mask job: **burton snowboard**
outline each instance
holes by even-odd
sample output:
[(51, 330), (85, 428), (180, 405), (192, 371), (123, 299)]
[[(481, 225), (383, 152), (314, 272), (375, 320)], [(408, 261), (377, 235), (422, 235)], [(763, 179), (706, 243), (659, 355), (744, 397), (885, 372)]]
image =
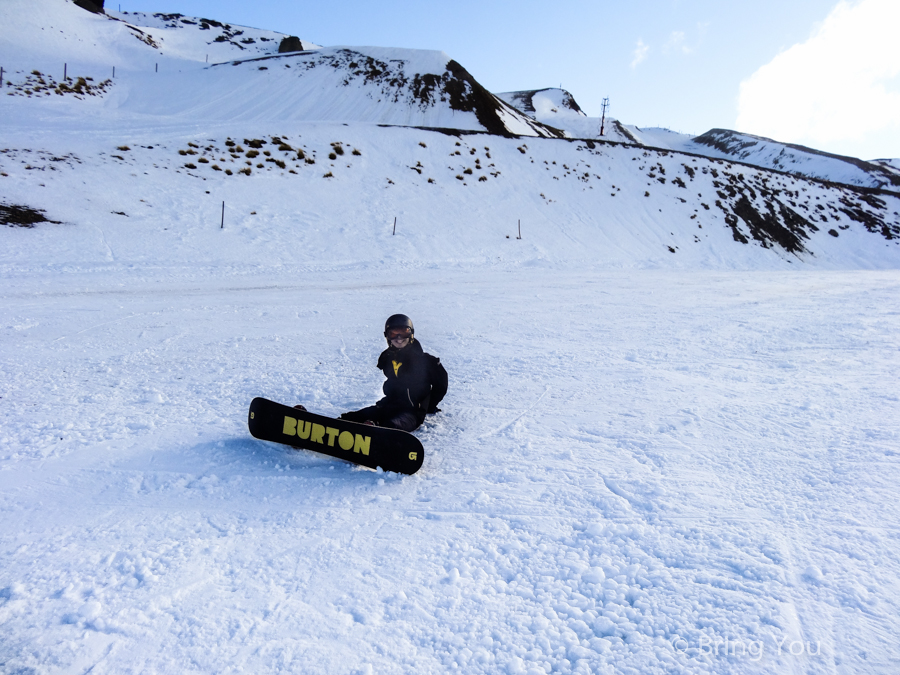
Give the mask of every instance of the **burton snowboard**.
[(262, 398), (256, 398), (251, 402), (248, 418), (249, 432), (256, 438), (314, 451), (374, 469), (379, 467), (384, 470), (407, 474), (413, 474), (421, 468), (424, 457), (424, 449), (420, 441), (413, 435), (401, 430), (377, 427), (323, 416), (294, 408)]

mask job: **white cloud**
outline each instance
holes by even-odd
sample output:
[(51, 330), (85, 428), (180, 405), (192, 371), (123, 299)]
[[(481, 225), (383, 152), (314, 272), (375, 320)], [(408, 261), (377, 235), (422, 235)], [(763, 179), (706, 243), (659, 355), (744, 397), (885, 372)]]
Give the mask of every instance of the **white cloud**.
[(634, 69), (646, 59), (650, 48), (649, 48), (640, 38), (633, 53), (633, 59), (631, 63), (631, 68)]
[(793, 46), (762, 67), (740, 85), (736, 126), (741, 131), (771, 137), (781, 141), (801, 143), (822, 149), (853, 154), (851, 148), (868, 149), (869, 159), (900, 151), (900, 58), (900, 3), (895, 0), (862, 0), (855, 3), (841, 1), (807, 41)]
[(674, 31), (670, 36), (663, 48), (664, 53), (668, 54), (672, 52), (679, 52), (684, 54), (688, 54), (692, 52), (692, 48), (687, 45), (685, 33), (681, 31)]

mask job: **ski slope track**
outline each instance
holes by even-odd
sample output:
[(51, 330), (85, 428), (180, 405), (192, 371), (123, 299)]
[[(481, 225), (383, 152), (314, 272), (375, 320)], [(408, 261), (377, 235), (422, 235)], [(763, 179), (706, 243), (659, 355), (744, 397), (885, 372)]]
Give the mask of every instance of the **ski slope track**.
[[(900, 201), (897, 159), (863, 162), (720, 129), (698, 137), (608, 121), (606, 135), (561, 88), (492, 94), (477, 83), (477, 68), (440, 51), (318, 45), (302, 34), (297, 52), (277, 53), (285, 33), (178, 14), (92, 13), (65, 0), (4, 0), (0, 7), (0, 556), (0, 673), (294, 673), (364, 675), (383, 673), (710, 675), (888, 675), (900, 669), (900, 499)], [(442, 410), (415, 433), (426, 449), (423, 467), (412, 476), (372, 471), (331, 458), (251, 438), (247, 408), (256, 395), (333, 417), (379, 398), (383, 320), (396, 311), (411, 315), (425, 350), (440, 357), (451, 378)]]

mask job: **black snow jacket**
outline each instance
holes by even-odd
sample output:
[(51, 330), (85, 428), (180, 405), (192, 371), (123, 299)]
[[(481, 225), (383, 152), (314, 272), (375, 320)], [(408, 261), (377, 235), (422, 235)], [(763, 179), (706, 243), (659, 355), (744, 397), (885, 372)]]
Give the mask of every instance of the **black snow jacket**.
[(447, 392), (447, 373), (439, 358), (425, 353), (420, 342), (413, 337), (403, 350), (388, 346), (378, 358), (378, 367), (387, 379), (382, 388), (384, 397), (374, 405), (340, 415), (342, 419), (358, 422), (372, 421), (378, 424), (389, 424), (400, 415), (411, 414), (416, 418), (416, 428), (425, 421), (425, 415), (436, 413), (438, 409), (437, 405)]
[(415, 415), (419, 424), (424, 421), (426, 414), (432, 414), (438, 411), (437, 406), (447, 392), (448, 376), (438, 357), (425, 353), (419, 342), (414, 337), (404, 349), (389, 347), (379, 356), (377, 367), (385, 373), (386, 380), (383, 386), (384, 397), (375, 404), (382, 416), (411, 412)]

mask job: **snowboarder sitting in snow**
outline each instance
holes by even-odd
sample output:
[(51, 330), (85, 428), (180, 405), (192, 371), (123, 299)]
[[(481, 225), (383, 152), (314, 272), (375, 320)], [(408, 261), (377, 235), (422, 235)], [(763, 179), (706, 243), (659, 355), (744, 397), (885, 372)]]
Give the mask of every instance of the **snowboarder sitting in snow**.
[(384, 397), (372, 406), (342, 414), (341, 419), (408, 431), (413, 431), (421, 425), (427, 414), (433, 414), (439, 411), (437, 405), (446, 393), (448, 385), (448, 375), (438, 358), (424, 352), (420, 343), (415, 339), (413, 323), (407, 315), (395, 314), (386, 321), (384, 334), (389, 346), (379, 357), (377, 367), (384, 372), (387, 379), (383, 386)]

